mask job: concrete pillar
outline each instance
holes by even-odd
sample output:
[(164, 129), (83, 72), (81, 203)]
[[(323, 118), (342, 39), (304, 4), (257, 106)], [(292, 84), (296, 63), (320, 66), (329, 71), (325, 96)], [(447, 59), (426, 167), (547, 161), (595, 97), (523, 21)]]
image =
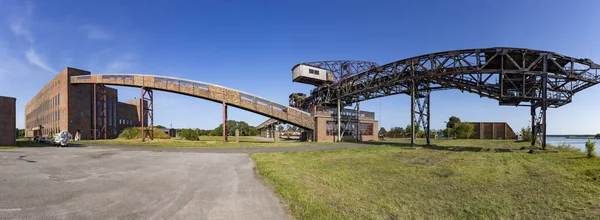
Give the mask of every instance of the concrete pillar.
[(496, 139), (497, 138), (496, 135), (497, 137), (496, 133), (495, 128), (495, 123), (492, 122), (492, 139)]
[(223, 103), (223, 127), (222, 125), (223, 131), (222, 129), (223, 142), (227, 142), (227, 116), (227, 105), (224, 101)]
[(484, 125), (481, 121), (479, 124), (480, 127), (479, 128), (480, 132), (479, 130), (480, 134), (480, 139), (484, 139), (484, 131), (483, 127)]
[(274, 133), (274, 142), (277, 143), (279, 142), (279, 133), (280, 132), (276, 131)]
[(236, 129), (235, 132), (235, 142), (238, 143), (239, 143), (239, 129)]

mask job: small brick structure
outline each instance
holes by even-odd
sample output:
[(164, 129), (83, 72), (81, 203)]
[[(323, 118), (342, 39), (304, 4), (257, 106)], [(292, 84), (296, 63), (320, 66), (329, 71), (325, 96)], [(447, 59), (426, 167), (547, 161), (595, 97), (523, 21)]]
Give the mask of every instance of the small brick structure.
[(0, 146), (12, 146), (16, 145), (16, 110), (15, 112), (16, 104), (16, 98), (0, 96)]

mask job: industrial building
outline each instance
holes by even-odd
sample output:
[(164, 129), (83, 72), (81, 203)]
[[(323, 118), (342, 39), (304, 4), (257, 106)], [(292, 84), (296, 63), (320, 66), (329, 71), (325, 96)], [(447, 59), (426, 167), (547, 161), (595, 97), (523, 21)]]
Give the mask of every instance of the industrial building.
[(16, 98), (0, 96), (0, 146), (12, 146), (16, 145), (16, 113), (15, 109), (16, 107)]
[[(100, 87), (103, 91), (97, 91), (93, 85), (85, 84), (70, 84), (70, 76), (90, 75), (90, 72), (68, 67), (62, 71), (39, 91), (36, 96), (29, 101), (25, 107), (25, 130), (26, 136), (42, 136), (44, 137), (51, 136), (64, 130), (68, 130), (72, 135), (80, 135), (80, 139), (107, 138), (116, 138), (122, 129), (129, 127), (140, 125), (139, 108), (142, 102), (141, 99), (127, 101), (126, 103), (118, 102), (118, 90), (108, 87)], [(96, 102), (94, 102), (95, 93), (101, 94)], [(97, 108), (98, 115), (94, 115), (93, 108)]]
[[(357, 111), (350, 109), (343, 109), (341, 112), (341, 130), (340, 132), (342, 141), (365, 141), (378, 140), (378, 121), (376, 121), (374, 112), (362, 111), (361, 110), (357, 116)], [(315, 107), (311, 110), (308, 111), (315, 116), (315, 135), (314, 140), (318, 142), (333, 142), (338, 140), (338, 134), (337, 111), (335, 108), (324, 107), (320, 106), (321, 107)]]

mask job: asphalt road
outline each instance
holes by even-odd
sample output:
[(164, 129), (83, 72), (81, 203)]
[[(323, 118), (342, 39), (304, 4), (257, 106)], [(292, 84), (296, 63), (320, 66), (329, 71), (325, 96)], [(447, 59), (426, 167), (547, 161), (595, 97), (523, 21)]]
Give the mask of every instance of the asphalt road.
[(258, 178), (253, 171), (254, 165), (247, 154), (227, 153), (206, 153), (151, 151), (142, 151), (124, 147), (92, 147), (54, 148), (27, 148), (0, 150), (0, 219), (289, 219), (278, 199)]

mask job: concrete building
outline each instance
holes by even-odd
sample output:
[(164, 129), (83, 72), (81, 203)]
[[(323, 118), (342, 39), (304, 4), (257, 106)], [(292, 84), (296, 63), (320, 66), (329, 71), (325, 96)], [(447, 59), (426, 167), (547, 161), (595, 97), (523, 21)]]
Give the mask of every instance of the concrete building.
[(16, 98), (0, 96), (0, 146), (12, 146), (16, 145), (16, 110), (15, 112), (16, 106)]
[(470, 138), (477, 139), (518, 139), (515, 133), (509, 125), (505, 122), (468, 122), (474, 125), (474, 130), (473, 134)]
[[(104, 138), (104, 136), (99, 134), (99, 130), (94, 131), (94, 117), (96, 117), (96, 127), (101, 128), (106, 123), (106, 134), (107, 138), (116, 138), (121, 130), (129, 126), (139, 126), (139, 115), (135, 105), (118, 102), (118, 92), (115, 88), (105, 87), (106, 101), (106, 110), (100, 101), (97, 99), (96, 104), (98, 115), (94, 116), (92, 111), (94, 107), (94, 86), (90, 84), (73, 84), (69, 83), (70, 77), (80, 75), (90, 75), (90, 72), (68, 67), (62, 71), (39, 91), (37, 95), (30, 100), (25, 107), (25, 128), (26, 136), (51, 136), (63, 130), (67, 130), (74, 136), (78, 131), (82, 139), (92, 139), (95, 131), (99, 138)], [(106, 121), (99, 113), (106, 111)], [(137, 103), (141, 103), (138, 99)]]

